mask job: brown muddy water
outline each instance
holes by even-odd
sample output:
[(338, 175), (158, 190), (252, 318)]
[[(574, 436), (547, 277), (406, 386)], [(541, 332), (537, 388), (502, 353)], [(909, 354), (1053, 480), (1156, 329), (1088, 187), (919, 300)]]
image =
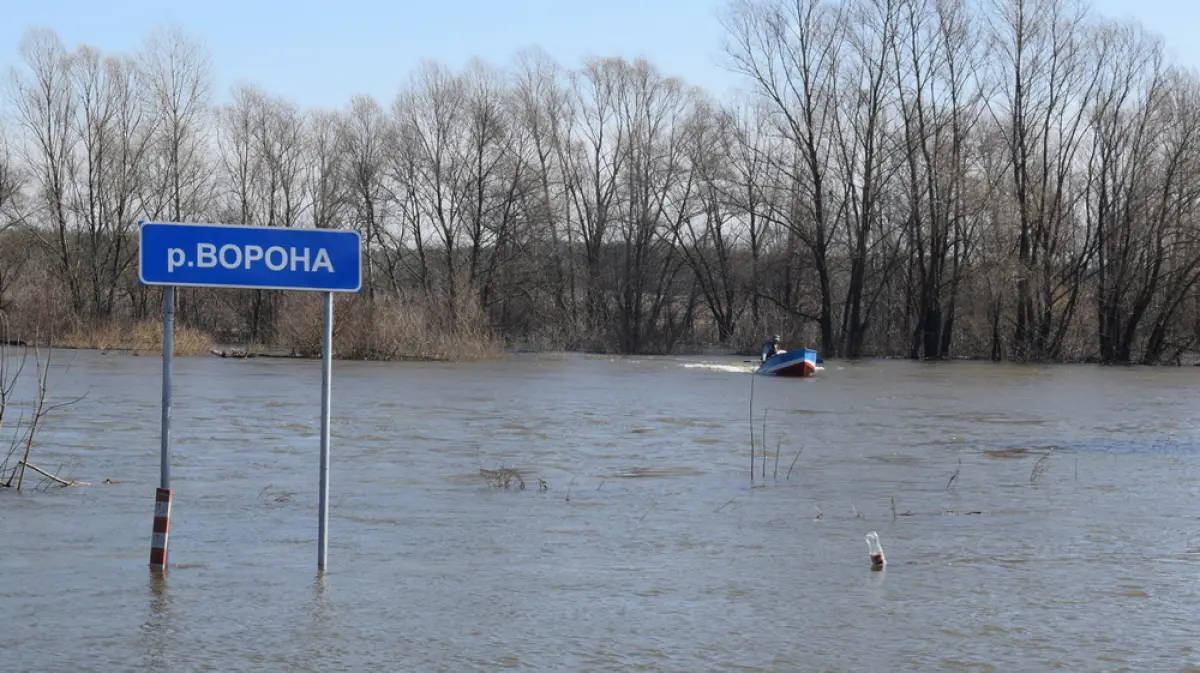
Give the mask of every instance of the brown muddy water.
[[(5, 671), (160, 670), (416, 671), (421, 670), (830, 670), (1183, 670), (1200, 665), (1200, 370), (893, 362), (837, 363), (808, 381), (751, 377), (740, 358), (515, 357), (484, 364), (335, 364), (329, 569), (316, 573), (319, 363), (309, 361), (177, 359), (170, 570), (158, 580), (147, 567), (158, 463), (159, 359), (60, 351), (51, 377), (55, 396), (89, 395), (48, 422), (35, 457), (40, 465), (67, 468), (92, 486), (0, 495), (0, 656)], [(781, 451), (777, 479), (773, 455), (752, 489), (749, 477), (749, 394), (754, 380), (756, 437), (767, 412), (767, 446)], [(478, 472), (505, 466), (521, 471), (526, 490), (490, 488)], [(871, 571), (865, 534), (877, 530), (889, 563), (883, 572)]]

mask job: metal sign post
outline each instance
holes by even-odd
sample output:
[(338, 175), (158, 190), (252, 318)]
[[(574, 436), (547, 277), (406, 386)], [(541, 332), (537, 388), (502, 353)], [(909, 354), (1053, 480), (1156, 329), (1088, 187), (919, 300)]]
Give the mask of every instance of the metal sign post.
[(172, 364), (174, 344), (174, 335), (175, 287), (164, 287), (163, 304), (163, 354), (162, 377), (161, 442), (160, 478), (160, 489), (170, 489), (170, 463), (169, 459), (170, 439), (170, 415), (172, 400)]
[(140, 222), (139, 280), (143, 285), (164, 286), (163, 335), (162, 416), (160, 483), (157, 493), (150, 565), (161, 568), (166, 566), (170, 503), (170, 430), (175, 288), (183, 286), (195, 287), (315, 291), (324, 293), (323, 319), (321, 426), (319, 483), (318, 568), (325, 568), (327, 560), (328, 488), (330, 448), (333, 311), (333, 292), (354, 293), (361, 291), (361, 236), (355, 231), (206, 224), (156, 223)]
[(324, 568), (326, 564), (328, 541), (327, 533), (328, 513), (328, 483), (330, 460), (331, 381), (332, 375), (333, 294), (328, 292), (324, 294), (323, 311), (322, 388), (319, 493), (318, 567)]

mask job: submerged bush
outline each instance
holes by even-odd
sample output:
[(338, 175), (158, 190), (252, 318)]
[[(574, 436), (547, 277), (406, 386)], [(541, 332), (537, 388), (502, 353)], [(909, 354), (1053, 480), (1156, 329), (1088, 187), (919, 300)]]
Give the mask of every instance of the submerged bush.
[[(126, 320), (111, 320), (101, 322), (83, 323), (76, 325), (62, 338), (55, 340), (55, 346), (69, 348), (112, 350), (125, 350), (141, 354), (161, 354), (163, 349), (162, 322), (155, 320), (134, 321)], [(174, 354), (178, 356), (196, 356), (210, 353), (214, 346), (214, 340), (211, 335), (197, 329), (176, 324), (174, 330)]]
[[(357, 295), (334, 295), (334, 354), (337, 358), (367, 360), (477, 360), (500, 356), (502, 346), (489, 327), (485, 314), (474, 301), (460, 301), (453, 310), (444, 303), (417, 297), (368, 299)], [(279, 346), (292, 349), (297, 355), (316, 357), (320, 355), (322, 343), (322, 296), (313, 294), (286, 296), (280, 320)]]

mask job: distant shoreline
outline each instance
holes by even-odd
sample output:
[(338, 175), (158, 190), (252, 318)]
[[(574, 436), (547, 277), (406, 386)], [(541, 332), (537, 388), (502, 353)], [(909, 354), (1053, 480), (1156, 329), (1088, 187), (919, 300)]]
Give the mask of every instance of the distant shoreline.
[[(513, 355), (577, 355), (631, 358), (644, 357), (664, 358), (681, 357), (729, 357), (756, 358), (758, 354), (708, 345), (684, 346), (675, 352), (658, 354), (626, 354), (580, 349), (546, 349), (522, 345), (500, 349), (496, 357), (482, 358), (475, 357), (459, 359), (433, 355), (402, 354), (383, 358), (334, 356), (335, 360), (346, 362), (420, 362), (455, 363), (481, 361), (492, 361)], [(320, 355), (307, 354), (294, 347), (255, 345), (248, 350), (246, 346), (225, 343), (213, 345), (202, 352), (176, 352), (176, 357), (212, 357), (226, 359), (275, 359), (320, 360)], [(989, 358), (966, 356), (912, 359), (906, 356), (886, 355), (865, 355), (855, 359), (829, 358), (829, 362), (860, 362), (900, 360), (931, 363), (985, 363), (1033, 365), (1103, 365), (1096, 359), (1080, 359), (1034, 362), (994, 361)], [(131, 344), (104, 346), (77, 344), (68, 340), (56, 341), (50, 347), (56, 350), (75, 350), (125, 354), (136, 357), (157, 357), (161, 355), (161, 346), (157, 344), (152, 349)], [(1110, 367), (1181, 368), (1200, 367), (1200, 358), (1194, 357), (1182, 361), (1148, 365), (1137, 362), (1123, 363), (1108, 363)], [(21, 339), (11, 339), (0, 343), (9, 346), (33, 348), (34, 344)]]

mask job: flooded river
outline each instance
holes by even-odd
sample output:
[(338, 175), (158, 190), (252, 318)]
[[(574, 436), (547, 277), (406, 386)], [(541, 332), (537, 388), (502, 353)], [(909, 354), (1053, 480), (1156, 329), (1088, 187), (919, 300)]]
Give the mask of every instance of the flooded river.
[[(753, 378), (741, 358), (638, 358), (518, 356), (483, 364), (335, 364), (329, 569), (316, 573), (320, 368), (316, 361), (176, 359), (170, 571), (156, 579), (147, 566), (158, 467), (159, 359), (90, 352), (58, 352), (50, 383), (57, 400), (87, 392), (86, 399), (48, 419), (34, 457), (93, 485), (42, 492), (0, 492), (0, 657), (5, 671), (96, 670), (240, 671), (701, 670), (860, 671), (1200, 670), (1200, 369), (1027, 367), (978, 363), (830, 362), (816, 379)], [(479, 473), (504, 467), (517, 470), (527, 487), (495, 488)], [(871, 571), (865, 534), (877, 530), (889, 563), (883, 572)], [(754, 438), (772, 451), (749, 479), (752, 385)]]

